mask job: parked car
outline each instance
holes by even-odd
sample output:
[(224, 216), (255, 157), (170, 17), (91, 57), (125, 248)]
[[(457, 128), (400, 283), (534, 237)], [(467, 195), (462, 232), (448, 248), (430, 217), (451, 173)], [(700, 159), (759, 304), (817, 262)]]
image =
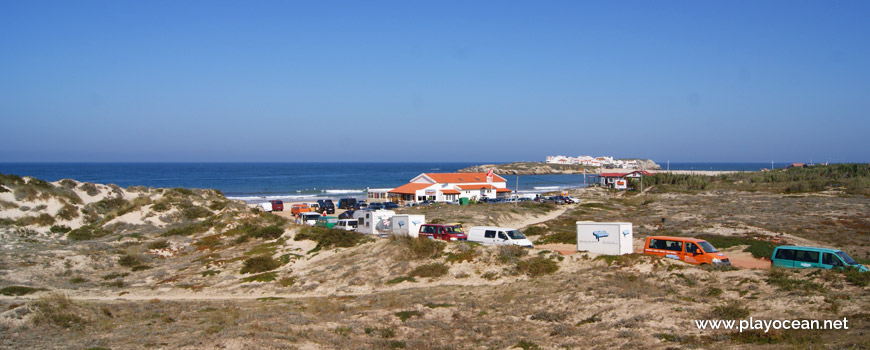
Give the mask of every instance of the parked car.
[(346, 210), (346, 211), (338, 215), (338, 218), (341, 219), (353, 219), (355, 210)]
[(390, 210), (399, 208), (400, 207), (398, 204), (391, 202), (385, 202), (384, 205), (384, 209)]
[(484, 245), (515, 245), (523, 247), (533, 248), (533, 244), (519, 231), (515, 229), (500, 227), (477, 226), (469, 228), (468, 237), (468, 241), (478, 242)]
[(355, 198), (341, 198), (340, 200), (339, 198), (338, 208), (347, 210), (354, 209), (360, 209), (356, 207), (357, 201)]
[(330, 199), (322, 199), (317, 201), (320, 208), (319, 212), (323, 213), (324, 214), (334, 214), (335, 212), (335, 206), (332, 200)]
[(311, 211), (309, 206), (308, 205), (303, 203), (304, 204), (295, 204), (291, 205), (291, 214), (297, 215), (305, 212), (309, 212)]
[(308, 205), (310, 209), (311, 212), (320, 212), (320, 207), (318, 203), (308, 203)]
[(367, 207), (366, 210), (377, 210), (384, 209), (384, 203), (380, 202), (372, 202), (374, 203), (370, 203)]
[(272, 208), (272, 210), (275, 211), (283, 211), (283, 201), (281, 200), (272, 200), (270, 201)]
[(780, 246), (776, 247), (772, 255), (771, 264), (776, 267), (797, 268), (821, 268), (825, 269), (840, 268), (851, 266), (865, 272), (869, 269), (860, 264), (843, 251), (835, 249), (813, 247), (797, 246)]
[(656, 236), (651, 236), (646, 239), (644, 246), (644, 254), (655, 255), (678, 260), (693, 264), (700, 265), (708, 264), (713, 265), (722, 265), (731, 266), (730, 262), (726, 255), (719, 252), (709, 243), (700, 239), (684, 237)]
[(349, 231), (353, 231), (357, 228), (358, 224), (358, 221), (354, 219), (339, 219), (337, 223), (332, 227), (335, 229), (340, 229)]
[(418, 233), (418, 237), (426, 237), (430, 239), (435, 239), (447, 241), (467, 241), (467, 236), (460, 226), (443, 224), (422, 224)]
[(364, 210), (367, 208), (368, 204), (364, 201), (357, 201), (354, 205), (352, 209), (359, 210)]
[(316, 224), (317, 220), (321, 216), (319, 213), (313, 212), (304, 212), (300, 214), (300, 224), (304, 225), (313, 226)]
[(338, 223), (339, 219), (338, 217), (330, 216), (320, 216), (316, 221), (314, 226), (332, 228)]

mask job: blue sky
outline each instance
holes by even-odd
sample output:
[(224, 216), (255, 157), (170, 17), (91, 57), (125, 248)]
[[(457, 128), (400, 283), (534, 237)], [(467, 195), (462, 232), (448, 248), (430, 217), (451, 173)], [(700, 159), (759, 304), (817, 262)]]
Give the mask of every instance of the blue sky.
[(0, 116), (4, 137), (0, 138), (0, 161), (497, 161), (542, 160), (547, 155), (607, 155), (677, 161), (868, 161), (870, 116), (870, 1), (626, 1), (622, 2), (406, 1), (0, 1)]

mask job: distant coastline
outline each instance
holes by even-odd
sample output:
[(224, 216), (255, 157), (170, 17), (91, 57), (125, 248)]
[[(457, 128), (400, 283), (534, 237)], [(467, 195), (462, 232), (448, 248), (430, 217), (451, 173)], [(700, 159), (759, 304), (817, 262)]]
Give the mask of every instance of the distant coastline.
[(501, 164), (489, 164), (477, 165), (460, 169), (459, 172), (485, 172), (492, 168), (494, 173), (512, 175), (564, 175), (589, 174), (593, 174), (613, 172), (627, 172), (637, 170), (660, 170), (661, 166), (653, 161), (637, 159), (637, 162), (640, 164), (639, 168), (605, 168), (575, 164), (556, 164), (541, 162), (517, 162)]

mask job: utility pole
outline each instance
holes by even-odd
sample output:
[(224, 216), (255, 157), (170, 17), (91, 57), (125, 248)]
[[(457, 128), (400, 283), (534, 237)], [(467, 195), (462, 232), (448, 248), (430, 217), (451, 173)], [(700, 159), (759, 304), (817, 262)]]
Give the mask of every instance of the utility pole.
[(669, 173), (670, 172), (669, 167), (669, 159), (667, 162), (667, 172)]
[(514, 171), (516, 176), (516, 188), (515, 186), (516, 192), (516, 196), (515, 207), (518, 207), (519, 198), (518, 189), (518, 172), (516, 171)]
[(774, 162), (772, 159), (771, 164), (771, 170), (775, 169), (774, 168)]

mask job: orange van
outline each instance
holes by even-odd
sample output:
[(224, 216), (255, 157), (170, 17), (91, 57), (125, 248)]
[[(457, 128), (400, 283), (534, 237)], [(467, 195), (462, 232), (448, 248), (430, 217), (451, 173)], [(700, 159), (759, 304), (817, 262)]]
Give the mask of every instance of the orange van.
[(713, 265), (723, 265), (730, 266), (730, 262), (726, 255), (719, 252), (709, 243), (700, 239), (684, 237), (656, 236), (646, 238), (644, 246), (644, 254), (661, 256), (678, 260), (693, 264), (700, 265), (708, 264)]
[(309, 212), (311, 211), (308, 205), (303, 203), (304, 204), (293, 204), (291, 207), (291, 214), (297, 215), (298, 214), (305, 212)]

